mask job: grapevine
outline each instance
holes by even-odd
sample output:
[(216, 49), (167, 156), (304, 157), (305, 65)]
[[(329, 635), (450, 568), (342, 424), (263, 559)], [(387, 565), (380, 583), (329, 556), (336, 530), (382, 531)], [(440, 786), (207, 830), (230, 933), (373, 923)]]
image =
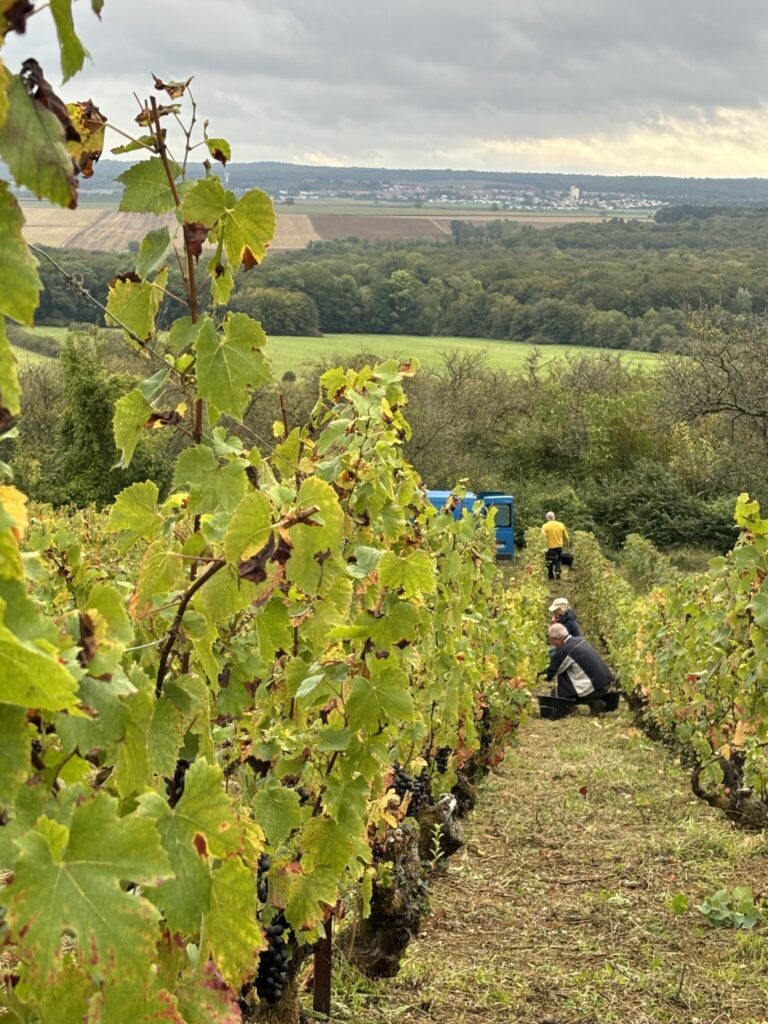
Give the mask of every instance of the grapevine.
[[(411, 814), (432, 797), (423, 751), (440, 750), (444, 789), (473, 758), (497, 759), (528, 705), (527, 682), (540, 607), (498, 583), (492, 518), (437, 516), (402, 451), (409, 434), (403, 383), (418, 367), (394, 362), (324, 373), (310, 421), (294, 427), (279, 418), (271, 441), (252, 437), (242, 419), (254, 390), (271, 380), (261, 325), (244, 314), (225, 312), (235, 278), (265, 258), (274, 229), (273, 205), (262, 191), (233, 195), (210, 166), (230, 158), (227, 140), (203, 136), (204, 178), (187, 177), (195, 116), (175, 141), (167, 127), (189, 97), (189, 82), (153, 82), (171, 103), (147, 99), (137, 117), (142, 137), (120, 147), (152, 154), (124, 171), (122, 210), (173, 214), (181, 227), (178, 237), (162, 227), (144, 238), (132, 270), (111, 283), (105, 316), (146, 365), (147, 377), (116, 403), (113, 434), (126, 467), (150, 429), (176, 432), (181, 445), (168, 494), (150, 480), (126, 487), (105, 516), (88, 512), (59, 529), (45, 508), (31, 512), (10, 480), (0, 486), (0, 730), (5, 755), (0, 770), (0, 865), (4, 870), (0, 939), (15, 982), (0, 987), (0, 1003), (14, 1019), (102, 1024), (172, 1019), (185, 1024), (227, 1024), (258, 1011), (253, 995), (269, 1004), (285, 1002), (295, 981), (293, 951), (312, 948), (349, 888), (369, 885), (377, 869), (373, 851), (394, 763), (410, 782)], [(91, 173), (103, 140), (104, 120), (92, 106), (70, 109), (76, 144), (41, 69), (27, 65), (22, 76), (9, 77), (0, 152), (19, 183), (63, 206), (76, 203), (76, 173)], [(35, 263), (21, 237), (22, 213), (5, 184), (0, 189), (2, 313), (29, 324), (40, 292)], [(187, 313), (162, 332), (157, 322), (172, 261), (184, 267)], [(15, 369), (3, 329), (0, 333), (0, 390), (4, 423), (20, 411)], [(61, 48), (67, 76), (82, 63), (67, 22)], [(35, 152), (34, 126), (43, 121), (54, 153)], [(56, 19), (70, 4), (51, 5)]]

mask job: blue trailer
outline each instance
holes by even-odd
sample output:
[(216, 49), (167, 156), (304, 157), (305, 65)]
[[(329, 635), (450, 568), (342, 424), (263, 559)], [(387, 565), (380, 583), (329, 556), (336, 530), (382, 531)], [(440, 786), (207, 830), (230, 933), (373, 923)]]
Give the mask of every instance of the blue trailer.
[(459, 498), (450, 491), (444, 490), (427, 490), (427, 498), (440, 511), (450, 499), (453, 503), (452, 515), (456, 518), (460, 518), (464, 510), (471, 511), (478, 500), (482, 501), (485, 508), (495, 508), (496, 512), (495, 522), (497, 549), (497, 560), (513, 559), (515, 551), (514, 535), (515, 531), (515, 497), (494, 492), (467, 493), (463, 498)]

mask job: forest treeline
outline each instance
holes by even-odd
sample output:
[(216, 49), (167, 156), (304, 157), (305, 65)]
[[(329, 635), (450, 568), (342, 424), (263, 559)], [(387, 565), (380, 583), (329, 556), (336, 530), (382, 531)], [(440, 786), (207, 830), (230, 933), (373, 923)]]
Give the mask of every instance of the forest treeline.
[[(725, 552), (733, 542), (732, 511), (736, 494), (745, 489), (764, 500), (768, 497), (768, 405), (763, 370), (768, 327), (762, 317), (737, 315), (721, 309), (690, 318), (691, 341), (687, 354), (664, 354), (654, 370), (631, 368), (618, 354), (603, 352), (552, 359), (544, 348), (534, 350), (523, 372), (514, 375), (489, 367), (482, 357), (450, 353), (434, 368), (422, 368), (408, 384), (407, 417), (413, 430), (405, 451), (429, 487), (451, 487), (462, 478), (474, 490), (495, 489), (517, 495), (519, 536), (553, 507), (571, 528), (594, 531), (604, 545), (616, 550), (630, 532), (644, 535), (666, 550), (689, 547)], [(114, 401), (147, 374), (146, 364), (115, 345), (114, 336), (93, 328), (70, 334), (58, 359), (23, 366), (23, 407), (16, 440), (5, 442), (0, 457), (11, 462), (18, 484), (35, 499), (59, 505), (104, 504), (129, 483), (150, 478), (166, 491), (175, 455), (190, 439), (169, 429), (148, 429), (129, 470), (121, 469), (111, 427)], [(318, 376), (326, 367), (318, 365), (304, 377), (283, 380), (254, 393), (244, 417), (243, 437), (267, 451), (274, 443), (273, 424), (285, 414), (289, 427), (305, 421), (316, 400)]]
[[(652, 351), (678, 351), (692, 336), (688, 326), (688, 312), (717, 305), (735, 314), (763, 313), (768, 307), (768, 279), (764, 273), (768, 209), (684, 206), (661, 209), (655, 223), (616, 219), (605, 223), (577, 224), (544, 230), (506, 220), (480, 224), (454, 220), (452, 236), (444, 242), (367, 243), (358, 239), (314, 243), (305, 251), (275, 254), (241, 280), (231, 298), (230, 307), (259, 318), (269, 334), (368, 333), (477, 337)], [(45, 286), (37, 321), (53, 325), (101, 322), (101, 314), (44, 259), (41, 269)], [(50, 255), (103, 303), (108, 280), (132, 267), (132, 255), (58, 251)], [(168, 323), (182, 311), (170, 298), (163, 313)], [(181, 285), (171, 274), (169, 292), (179, 294)]]

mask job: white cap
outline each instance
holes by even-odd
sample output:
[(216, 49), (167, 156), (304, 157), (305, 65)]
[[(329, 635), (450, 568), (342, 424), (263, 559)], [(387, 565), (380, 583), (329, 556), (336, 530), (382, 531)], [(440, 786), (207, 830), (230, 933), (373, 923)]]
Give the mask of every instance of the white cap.
[(552, 604), (548, 608), (549, 612), (554, 612), (557, 610), (566, 609), (570, 607), (568, 599), (563, 597), (560, 597), (553, 600)]

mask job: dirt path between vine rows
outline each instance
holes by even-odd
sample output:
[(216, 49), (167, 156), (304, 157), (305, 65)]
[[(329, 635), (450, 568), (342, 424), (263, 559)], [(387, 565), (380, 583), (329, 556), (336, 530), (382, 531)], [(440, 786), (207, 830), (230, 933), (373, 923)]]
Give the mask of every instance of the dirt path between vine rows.
[(411, 943), (399, 977), (372, 986), (340, 969), (332, 1019), (368, 1024), (503, 1024), (766, 1024), (768, 1020), (768, 922), (751, 932), (711, 927), (695, 906), (720, 889), (749, 884), (758, 899), (768, 896), (768, 836), (740, 832), (692, 795), (688, 775), (663, 748), (640, 735), (624, 710), (598, 719), (581, 714), (555, 723), (534, 718), (521, 729), (519, 746), (483, 785), (478, 806), (466, 822), (466, 847), (451, 860), (447, 873), (432, 882), (430, 911), (420, 937)]

